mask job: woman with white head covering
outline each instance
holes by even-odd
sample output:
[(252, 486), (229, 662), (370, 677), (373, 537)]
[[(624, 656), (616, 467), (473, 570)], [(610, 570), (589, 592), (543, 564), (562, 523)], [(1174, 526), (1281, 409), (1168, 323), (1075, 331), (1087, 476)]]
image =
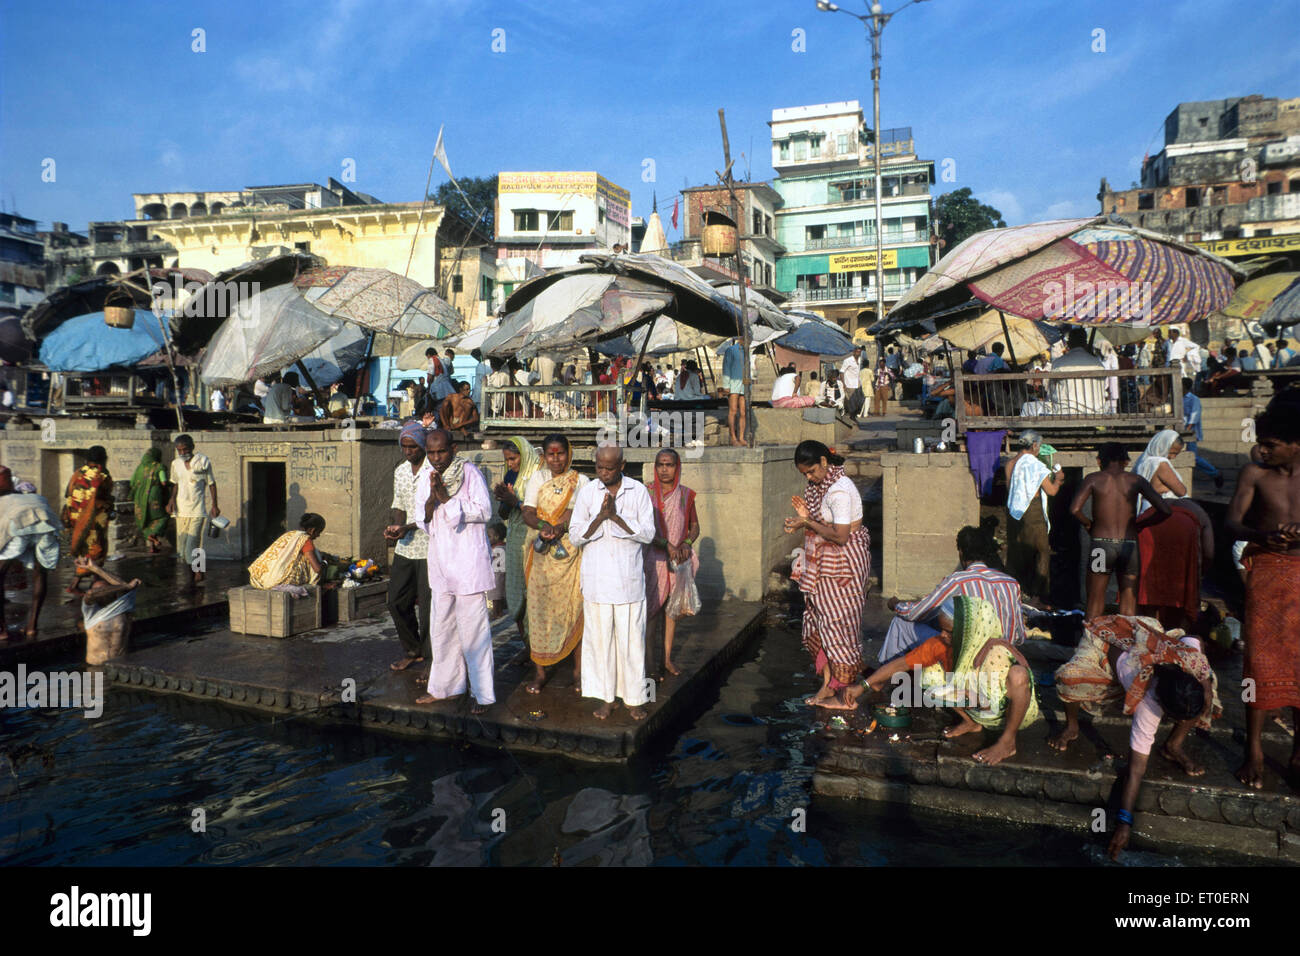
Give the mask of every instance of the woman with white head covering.
[(1037, 457), (1043, 441), (1041, 434), (1035, 430), (1029, 429), (1020, 433), (1017, 442), (1019, 454), (1004, 465), (1008, 489), (1008, 572), (1020, 583), (1023, 595), (1037, 600), (1046, 605), (1050, 602), (1050, 548), (1047, 498), (1056, 495), (1064, 481), (1063, 471), (1051, 471)]
[[(1112, 343), (1102, 336), (1099, 341), (1099, 348), (1104, 369), (1119, 370), (1118, 356)], [(1118, 411), (1119, 388), (1118, 377), (1107, 377), (1105, 381), (1105, 390), (1107, 406), (1107, 410), (1110, 414), (1114, 414)]]
[[(1134, 472), (1147, 480), (1165, 498), (1181, 498), (1187, 496), (1187, 489), (1172, 466), (1172, 461), (1183, 449), (1183, 443), (1177, 432), (1171, 429), (1164, 429), (1152, 438), (1134, 466)], [(1137, 515), (1141, 516), (1150, 505), (1139, 496)]]

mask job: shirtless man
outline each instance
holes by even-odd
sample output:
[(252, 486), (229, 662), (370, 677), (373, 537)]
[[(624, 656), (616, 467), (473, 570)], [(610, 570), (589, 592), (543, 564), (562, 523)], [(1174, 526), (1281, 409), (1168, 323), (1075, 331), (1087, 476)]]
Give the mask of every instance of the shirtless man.
[(1296, 596), (1300, 591), (1300, 417), (1295, 406), (1275, 401), (1256, 418), (1258, 464), (1252, 461), (1241, 471), (1225, 522), (1229, 535), (1249, 543), (1242, 560), (1247, 570), (1244, 630), (1245, 656), (1243, 672), (1253, 699), (1247, 699), (1247, 740), (1245, 761), (1236, 774), (1244, 785), (1262, 790), (1264, 759), (1260, 737), (1268, 710), (1291, 707), (1297, 730), (1289, 767), (1295, 782), (1300, 784), (1300, 602)]
[[(1145, 478), (1125, 470), (1130, 457), (1119, 442), (1107, 442), (1099, 448), (1097, 459), (1100, 470), (1085, 477), (1071, 505), (1071, 513), (1090, 534), (1085, 621), (1100, 617), (1104, 612), (1106, 590), (1113, 572), (1118, 578), (1118, 614), (1129, 616), (1137, 614), (1137, 590), (1139, 570), (1138, 544), (1135, 523), (1137, 498), (1139, 494), (1164, 516), (1171, 513), (1170, 505)], [(1091, 520), (1084, 515), (1083, 507), (1090, 497), (1093, 503)]]
[(480, 419), (479, 412), (471, 398), (472, 385), (468, 382), (458, 382), (456, 386), (456, 391), (445, 399), (440, 411), (444, 427), (453, 432), (467, 433), (477, 428)]

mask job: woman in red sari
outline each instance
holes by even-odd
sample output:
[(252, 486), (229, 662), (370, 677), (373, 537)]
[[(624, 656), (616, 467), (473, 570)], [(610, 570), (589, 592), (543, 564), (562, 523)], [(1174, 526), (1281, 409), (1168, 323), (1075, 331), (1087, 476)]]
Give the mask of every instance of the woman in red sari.
[(679, 616), (695, 613), (688, 602), (674, 601), (672, 609), (667, 606), (680, 576), (690, 574), (690, 582), (681, 582), (683, 587), (694, 588), (694, 575), (698, 572), (699, 560), (692, 547), (700, 531), (695, 503), (696, 493), (680, 483), (681, 465), (680, 457), (674, 449), (666, 448), (656, 454), (654, 465), (654, 480), (648, 487), (655, 510), (656, 536), (645, 552), (647, 616), (662, 615), (664, 669), (674, 677), (681, 673), (671, 660), (676, 621)]
[(861, 631), (871, 565), (869, 533), (864, 525), (861, 494), (842, 469), (844, 459), (820, 442), (805, 440), (796, 447), (794, 464), (809, 482), (803, 496), (790, 499), (797, 516), (784, 520), (787, 534), (804, 530), (804, 544), (794, 563), (792, 575), (804, 595), (806, 605), (802, 623), (803, 645), (809, 652), (823, 684), (818, 693), (804, 700), (808, 704), (834, 709), (855, 709), (857, 704), (846, 692), (859, 679), (863, 665)]
[[(112, 490), (113, 480), (107, 469), (107, 453), (105, 447), (96, 445), (88, 450), (86, 463), (75, 472), (68, 485), (62, 517), (64, 526), (70, 528), (70, 554), (73, 559), (87, 557), (96, 564), (102, 564), (106, 553), (108, 524), (112, 510)], [(78, 594), (80, 582), (92, 573), (78, 566), (74, 583), (67, 588), (68, 593)]]

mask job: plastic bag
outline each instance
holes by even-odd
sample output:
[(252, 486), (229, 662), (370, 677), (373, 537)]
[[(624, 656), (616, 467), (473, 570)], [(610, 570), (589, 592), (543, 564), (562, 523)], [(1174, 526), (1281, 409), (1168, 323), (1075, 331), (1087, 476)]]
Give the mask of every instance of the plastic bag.
[(672, 587), (666, 603), (665, 614), (674, 619), (684, 615), (696, 615), (700, 609), (701, 603), (696, 585), (691, 561), (687, 559), (674, 570)]

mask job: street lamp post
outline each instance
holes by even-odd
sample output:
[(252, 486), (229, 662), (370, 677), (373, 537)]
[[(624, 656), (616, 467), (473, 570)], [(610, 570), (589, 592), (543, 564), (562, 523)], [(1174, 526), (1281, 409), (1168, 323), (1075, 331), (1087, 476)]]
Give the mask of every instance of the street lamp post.
[(817, 0), (816, 5), (819, 10), (826, 12), (842, 12), (859, 20), (867, 28), (872, 45), (873, 121), (874, 198), (876, 237), (876, 321), (883, 319), (885, 314), (885, 301), (883, 255), (883, 233), (880, 108), (881, 38), (884, 28), (893, 17), (906, 7), (926, 0), (910, 0), (891, 13), (884, 13), (882, 5), (878, 2), (870, 3), (869, 15), (854, 14), (827, 0)]

